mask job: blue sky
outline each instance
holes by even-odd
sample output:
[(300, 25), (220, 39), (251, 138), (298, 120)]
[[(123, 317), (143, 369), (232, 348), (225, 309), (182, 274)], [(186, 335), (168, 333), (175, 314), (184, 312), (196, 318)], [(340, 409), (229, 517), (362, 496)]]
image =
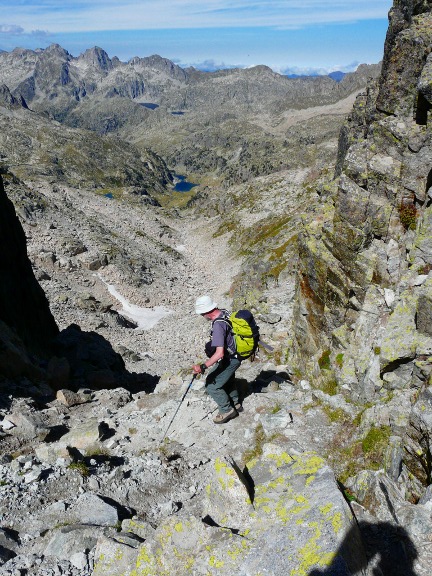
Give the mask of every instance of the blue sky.
[(43, 48), (57, 42), (74, 56), (95, 45), (107, 51), (110, 57), (117, 56), (125, 62), (134, 56), (157, 54), (172, 60), (183, 66), (192, 65), (204, 69), (233, 66), (267, 65), (279, 72), (298, 72), (352, 70), (360, 63), (375, 63), (382, 59), (384, 40), (388, 24), (387, 15), (393, 0), (125, 0), (76, 0), (72, 2), (57, 0), (0, 0), (0, 49), (9, 51), (16, 47)]

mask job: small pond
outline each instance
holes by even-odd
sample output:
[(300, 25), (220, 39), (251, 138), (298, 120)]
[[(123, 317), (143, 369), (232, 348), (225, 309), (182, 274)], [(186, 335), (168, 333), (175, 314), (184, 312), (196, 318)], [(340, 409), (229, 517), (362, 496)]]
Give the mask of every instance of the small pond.
[(141, 105), (146, 108), (151, 109), (149, 110), (154, 110), (158, 108), (159, 106), (158, 104), (150, 103), (142, 103)]
[(179, 192), (188, 192), (194, 187), (199, 185), (186, 181), (186, 176), (177, 174), (175, 174), (175, 178), (179, 181), (175, 183), (174, 190), (174, 191)]

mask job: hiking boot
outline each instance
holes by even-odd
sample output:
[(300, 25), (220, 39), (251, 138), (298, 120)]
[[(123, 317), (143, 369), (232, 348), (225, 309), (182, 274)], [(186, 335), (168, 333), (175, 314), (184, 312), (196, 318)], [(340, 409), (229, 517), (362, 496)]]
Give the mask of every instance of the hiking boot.
[(229, 412), (225, 413), (219, 413), (213, 418), (213, 422), (216, 424), (221, 424), (225, 423), (234, 418), (238, 416), (238, 411), (234, 408), (232, 408)]
[(236, 411), (239, 413), (243, 412), (244, 410), (243, 406), (239, 403), (236, 403), (234, 406)]

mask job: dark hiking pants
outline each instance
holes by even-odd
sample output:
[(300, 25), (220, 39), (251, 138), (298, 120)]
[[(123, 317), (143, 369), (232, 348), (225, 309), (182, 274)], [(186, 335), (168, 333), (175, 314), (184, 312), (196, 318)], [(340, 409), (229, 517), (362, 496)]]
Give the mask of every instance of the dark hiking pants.
[(239, 402), (239, 395), (235, 385), (235, 373), (241, 362), (236, 358), (223, 358), (209, 373), (206, 379), (206, 391), (217, 404), (220, 413), (226, 413), (230, 411), (234, 405)]

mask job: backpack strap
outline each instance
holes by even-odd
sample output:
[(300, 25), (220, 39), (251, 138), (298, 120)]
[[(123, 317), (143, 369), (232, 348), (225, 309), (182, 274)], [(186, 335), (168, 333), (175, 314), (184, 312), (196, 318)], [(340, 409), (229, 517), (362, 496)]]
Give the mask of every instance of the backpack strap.
[[(229, 319), (230, 313), (230, 312), (225, 309), (220, 310), (222, 311), (223, 315), (220, 317), (215, 319), (212, 323), (211, 328), (210, 337), (212, 337), (213, 329), (214, 324), (217, 322), (222, 322), (226, 324), (229, 328), (229, 329), (232, 335), (233, 333), (232, 325)], [(232, 350), (232, 349), (226, 346), (225, 350), (226, 349), (230, 356), (231, 357), (237, 358), (237, 356), (236, 349)], [(235, 344), (235, 340), (233, 337), (234, 342)]]

